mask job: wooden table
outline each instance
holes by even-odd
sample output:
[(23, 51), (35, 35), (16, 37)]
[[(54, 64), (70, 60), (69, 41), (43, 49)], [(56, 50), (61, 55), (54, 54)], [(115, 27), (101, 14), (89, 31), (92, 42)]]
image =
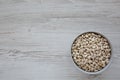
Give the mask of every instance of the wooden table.
[[(120, 41), (120, 0), (0, 0), (0, 80), (115, 80), (119, 80), (120, 78)], [(73, 62), (72, 60), (70, 51), (71, 45), (74, 39), (80, 34), (88, 31), (93, 31), (98, 32), (106, 36), (110, 41), (112, 46), (113, 54), (113, 60), (111, 65), (106, 71), (101, 74), (96, 76), (83, 74), (76, 66)]]

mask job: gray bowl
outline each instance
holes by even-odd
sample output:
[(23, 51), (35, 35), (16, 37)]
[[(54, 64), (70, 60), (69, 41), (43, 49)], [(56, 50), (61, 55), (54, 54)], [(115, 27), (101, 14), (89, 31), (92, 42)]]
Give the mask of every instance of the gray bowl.
[[(110, 56), (110, 60), (109, 63), (104, 68), (99, 71), (96, 71), (96, 72), (88, 72), (80, 68), (80, 67), (78, 67), (78, 65), (75, 62), (73, 58), (73, 57), (72, 58), (75, 65), (77, 65), (77, 67), (82, 72), (86, 74), (90, 74), (90, 75), (96, 75), (101, 73), (104, 71), (109, 67), (112, 61), (113, 55), (112, 55), (112, 48), (110, 43), (109, 40), (105, 36), (97, 32), (92, 32), (92, 33), (98, 34), (102, 36), (107, 39), (108, 43), (109, 43), (111, 50), (111, 56)], [(72, 44), (74, 43), (74, 42), (78, 37), (81, 36), (82, 34), (84, 34), (84, 33), (91, 33), (91, 32), (85, 32), (79, 35), (78, 37), (76, 37)], [(72, 46), (71, 46), (71, 54), (72, 54)], [(72, 56), (72, 55), (71, 56)]]

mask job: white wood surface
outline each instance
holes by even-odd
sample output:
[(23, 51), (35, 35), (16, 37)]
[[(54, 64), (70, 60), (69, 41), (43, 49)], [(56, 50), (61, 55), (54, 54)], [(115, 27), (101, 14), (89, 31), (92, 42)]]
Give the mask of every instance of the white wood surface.
[[(120, 0), (0, 0), (0, 80), (119, 80), (120, 76), (120, 20)], [(113, 52), (113, 60), (111, 65), (106, 71), (99, 75), (95, 76), (88, 75), (84, 74), (80, 71), (78, 69), (73, 62), (71, 58), (70, 48), (73, 41), (76, 37), (77, 36), (82, 33), (89, 31), (93, 31), (101, 33), (107, 37), (110, 41), (112, 46)]]

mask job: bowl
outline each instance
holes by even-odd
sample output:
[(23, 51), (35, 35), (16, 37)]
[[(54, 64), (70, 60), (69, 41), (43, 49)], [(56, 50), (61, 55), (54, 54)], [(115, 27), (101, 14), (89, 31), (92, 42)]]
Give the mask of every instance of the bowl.
[[(111, 45), (109, 41), (105, 36), (100, 33), (96, 32), (85, 32), (76, 37), (72, 44), (71, 49), (71, 54), (73, 61), (77, 67), (80, 71), (86, 74), (99, 74), (106, 70), (110, 65), (112, 61), (112, 52)], [(86, 71), (80, 67), (79, 68), (80, 64), (79, 66), (77, 62), (76, 64), (76, 62), (73, 57), (74, 57), (73, 54), (73, 53), (72, 49), (73, 45), (77, 39), (81, 36), (85, 34), (89, 34), (87, 33), (91, 33), (99, 35), (106, 39), (108, 43), (110, 50), (110, 55), (109, 62), (101, 69), (97, 71)]]

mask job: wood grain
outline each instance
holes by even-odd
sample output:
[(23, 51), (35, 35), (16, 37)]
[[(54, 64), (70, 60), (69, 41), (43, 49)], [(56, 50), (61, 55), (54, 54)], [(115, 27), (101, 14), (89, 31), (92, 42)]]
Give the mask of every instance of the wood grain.
[[(0, 80), (114, 80), (112, 79), (118, 80), (120, 77), (120, 63), (119, 65), (120, 59), (120, 42), (119, 44), (120, 38), (120, 1), (118, 0), (0, 0)], [(112, 46), (113, 54), (113, 60), (111, 66), (104, 72), (102, 74), (93, 76), (84, 74), (76, 67), (71, 58), (70, 50), (73, 40), (80, 34), (88, 31), (93, 31), (101, 33), (107, 37), (110, 41)]]

